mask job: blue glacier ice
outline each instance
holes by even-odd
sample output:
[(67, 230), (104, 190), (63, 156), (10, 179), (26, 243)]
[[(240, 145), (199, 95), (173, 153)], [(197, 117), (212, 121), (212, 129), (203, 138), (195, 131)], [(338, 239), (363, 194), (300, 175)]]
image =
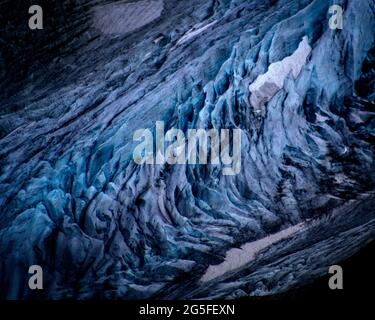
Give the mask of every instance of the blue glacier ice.
[[(1, 35), (9, 45), (0, 49), (0, 95), (2, 103), (0, 116), (0, 297), (10, 299), (135, 299), (230, 298), (286, 292), (326, 273), (328, 267), (349, 257), (375, 238), (375, 169), (374, 56), (375, 4), (373, 0), (295, 0), (142, 1), (145, 25), (126, 8), (126, 28), (117, 26), (105, 30), (94, 23), (93, 16), (102, 6), (116, 5), (116, 1), (79, 0), (76, 5), (64, 7), (65, 13), (45, 22), (55, 26), (31, 37), (22, 28), (14, 38)], [(154, 129), (156, 121), (164, 121), (168, 128), (243, 129), (240, 175), (222, 176), (220, 165), (138, 165), (133, 160), (133, 132), (143, 128)], [(270, 236), (302, 223), (308, 227), (261, 249), (255, 258), (203, 283), (199, 281), (209, 267), (223, 262), (228, 251)], [(263, 86), (256, 86), (263, 99), (261, 104), (252, 103), (250, 88), (275, 65), (296, 53), (302, 42), (308, 50), (296, 73), (292, 67), (283, 77), (283, 81), (267, 95)], [(41, 265), (44, 273), (44, 290), (36, 292), (27, 288), (29, 265)], [(343, 30), (331, 30), (328, 25), (330, 5), (336, 3), (344, 8)], [(109, 8), (109, 16), (96, 17), (107, 22), (113, 13)], [(58, 13), (57, 1), (51, 0), (51, 7)]]

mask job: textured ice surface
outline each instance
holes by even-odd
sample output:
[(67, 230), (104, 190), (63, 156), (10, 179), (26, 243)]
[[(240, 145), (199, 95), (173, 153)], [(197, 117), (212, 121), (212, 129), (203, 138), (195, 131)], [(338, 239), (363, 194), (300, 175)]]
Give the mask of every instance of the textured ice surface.
[[(296, 0), (262, 1), (251, 0), (185, 1), (165, 0), (160, 18), (128, 33), (115, 36), (105, 35), (92, 23), (92, 10), (98, 6), (116, 6), (114, 1), (82, 0), (67, 5), (51, 0), (46, 5), (55, 19), (48, 20), (52, 27), (31, 34), (17, 8), (4, 25), (20, 25), (16, 32), (3, 32), (0, 38), (9, 45), (0, 47), (0, 234), (0, 296), (8, 298), (101, 298), (105, 299), (164, 298), (227, 298), (283, 292), (304, 284), (326, 273), (329, 266), (344, 259), (375, 238), (374, 97), (374, 2), (370, 0), (340, 1), (345, 13), (343, 30), (329, 30), (327, 13), (331, 2), (325, 0)], [(189, 165), (136, 165), (133, 160), (133, 132), (143, 128), (154, 129), (155, 121), (164, 120), (167, 128), (242, 129), (242, 170), (237, 176), (223, 176), (221, 166)], [(259, 115), (251, 101), (250, 85), (277, 63), (297, 53), (300, 45), (307, 50), (306, 38), (312, 50), (296, 78), (290, 73)], [(266, 247), (245, 265), (204, 283), (200, 281), (209, 266), (224, 263), (226, 252), (306, 222), (307, 228)], [(27, 289), (28, 267), (33, 264), (42, 265), (45, 278), (44, 291), (36, 293)], [(128, 17), (122, 22), (126, 27), (146, 21)], [(147, 8), (159, 1), (142, 2)], [(14, 1), (6, 0), (3, 5), (12, 6)], [(112, 27), (123, 25), (118, 18)]]

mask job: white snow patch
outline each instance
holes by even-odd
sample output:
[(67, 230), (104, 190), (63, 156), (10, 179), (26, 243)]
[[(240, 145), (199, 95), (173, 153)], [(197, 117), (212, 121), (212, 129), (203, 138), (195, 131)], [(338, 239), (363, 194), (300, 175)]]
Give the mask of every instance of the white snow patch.
[(307, 36), (304, 36), (298, 47), (294, 53), (280, 61), (271, 64), (269, 67), (267, 72), (257, 77), (257, 78), (249, 87), (251, 94), (250, 101), (255, 110), (260, 109), (267, 102), (283, 87), (286, 78), (291, 72), (295, 80), (297, 78), (306, 62), (312, 50), (311, 46), (309, 45)]
[(93, 18), (95, 28), (99, 30), (104, 34), (109, 35), (123, 35), (138, 29), (148, 24), (158, 18), (159, 18), (163, 10), (164, 3), (163, 0), (144, 0), (140, 1), (134, 2), (123, 1), (101, 6), (94, 7)]
[(321, 115), (318, 113), (316, 113), (316, 118), (317, 122), (326, 122), (326, 121), (330, 119), (326, 116)]
[(194, 27), (190, 30), (182, 37), (179, 40), (176, 45), (178, 45), (177, 46), (187, 42), (200, 34), (209, 28), (217, 23), (217, 20), (214, 21), (204, 26), (199, 28), (197, 28), (197, 26)]
[(213, 279), (223, 275), (228, 272), (235, 270), (247, 264), (253, 260), (258, 252), (279, 241), (285, 239), (298, 232), (305, 228), (305, 223), (300, 223), (274, 234), (268, 236), (259, 240), (247, 243), (243, 245), (240, 249), (236, 248), (230, 249), (226, 254), (225, 261), (220, 264), (214, 265), (209, 266), (205, 273), (200, 280), (202, 282), (207, 282)]

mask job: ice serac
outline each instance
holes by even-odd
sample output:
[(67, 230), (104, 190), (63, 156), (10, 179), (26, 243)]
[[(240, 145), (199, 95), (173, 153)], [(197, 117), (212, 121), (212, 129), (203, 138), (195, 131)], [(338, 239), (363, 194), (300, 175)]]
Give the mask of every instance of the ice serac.
[[(17, 33), (2, 32), (0, 42), (4, 39), (9, 45), (0, 47), (0, 247), (0, 297), (28, 299), (138, 299), (229, 298), (285, 292), (325, 274), (329, 266), (346, 259), (375, 238), (374, 51), (374, 0), (336, 1), (344, 8), (343, 30), (331, 30), (328, 26), (329, 0), (216, 0), (165, 0), (157, 18), (159, 0), (131, 2), (143, 16), (139, 22), (130, 12), (130, 2), (103, 0), (82, 0), (62, 6), (61, 1), (51, 0), (45, 4), (55, 18), (48, 21), (52, 26), (31, 34), (18, 6), (9, 17), (10, 23), (0, 18), (1, 27), (18, 25)], [(156, 121), (164, 121), (166, 129), (238, 129), (242, 130), (241, 171), (238, 175), (224, 176), (222, 165), (139, 165), (133, 161), (133, 152), (138, 143), (133, 141), (134, 131), (148, 129), (154, 133)], [(43, 266), (45, 290), (37, 292), (28, 289), (28, 267), (33, 264)], [(92, 18), (96, 8), (105, 6), (107, 13), (98, 22), (114, 21), (102, 31)], [(253, 259), (230, 254), (244, 246)], [(295, 230), (303, 224), (303, 229), (284, 238), (281, 230)], [(6, 0), (1, 3), (10, 8), (16, 2)], [(235, 263), (224, 263), (227, 252)], [(206, 275), (206, 283), (199, 280), (214, 269), (221, 271)], [(127, 14), (122, 24), (122, 13)]]
[(271, 63), (266, 73), (258, 76), (254, 82), (249, 87), (250, 92), (251, 94), (250, 101), (255, 110), (261, 110), (265, 103), (267, 102), (282, 88), (287, 77), (290, 74), (296, 79), (305, 65), (312, 50), (309, 44), (307, 36), (304, 36), (295, 52), (291, 55), (278, 62)]

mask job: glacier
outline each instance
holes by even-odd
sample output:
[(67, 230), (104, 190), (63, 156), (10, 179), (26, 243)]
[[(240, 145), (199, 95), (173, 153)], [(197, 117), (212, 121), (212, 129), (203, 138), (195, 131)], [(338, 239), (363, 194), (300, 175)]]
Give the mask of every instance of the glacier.
[[(207, 1), (147, 0), (127, 2), (107, 0), (79, 0), (73, 3), (50, 0), (44, 7), (47, 13), (43, 31), (31, 33), (12, 0), (5, 0), (2, 5), (8, 16), (1, 19), (0, 54), (0, 284), (0, 299), (227, 299), (283, 293), (306, 284), (327, 273), (328, 267), (349, 257), (375, 239), (375, 167), (374, 58), (375, 4), (373, 0), (223, 0)], [(164, 121), (167, 129), (242, 129), (241, 173), (231, 176), (221, 175), (222, 165), (137, 165), (133, 159), (135, 130), (147, 128), (153, 133), (156, 121)], [(210, 267), (222, 265), (229, 251), (302, 225), (302, 229), (285, 237), (278, 237), (242, 263), (201, 280)], [(330, 6), (334, 3), (344, 7), (343, 30), (330, 30), (328, 23)], [(43, 267), (44, 290), (30, 290), (27, 285), (31, 264)], [(144, 19), (137, 19), (128, 12), (142, 13)]]

